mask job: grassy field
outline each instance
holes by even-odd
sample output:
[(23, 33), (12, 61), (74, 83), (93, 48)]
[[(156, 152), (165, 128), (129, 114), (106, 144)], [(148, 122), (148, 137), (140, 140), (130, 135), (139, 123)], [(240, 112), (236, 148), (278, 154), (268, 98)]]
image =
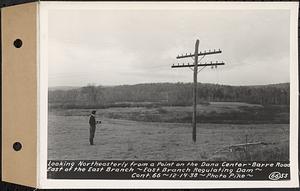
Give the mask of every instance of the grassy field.
[[(48, 142), (49, 147), (48, 152), (49, 159), (58, 160), (67, 159), (128, 160), (262, 160), (288, 160), (289, 150), (289, 123), (277, 123), (271, 119), (278, 117), (284, 120), (288, 114), (285, 110), (279, 109), (277, 113), (273, 113), (267, 123), (258, 123), (263, 121), (259, 121), (254, 124), (255, 119), (250, 120), (246, 119), (234, 124), (232, 120), (226, 121), (221, 119), (220, 123), (199, 123), (197, 127), (197, 143), (192, 142), (192, 130), (190, 122), (185, 121), (190, 117), (192, 107), (160, 107), (156, 108), (148, 107), (133, 107), (131, 108), (110, 108), (97, 110), (97, 119), (102, 120), (102, 124), (97, 126), (94, 146), (90, 146), (88, 141), (89, 133), (89, 128), (88, 121), (90, 110), (85, 109), (53, 110), (49, 111), (48, 130), (49, 137)], [(244, 113), (244, 111), (255, 111), (260, 112), (266, 109), (262, 106), (243, 103), (212, 103), (208, 105), (202, 105), (198, 107), (198, 116), (212, 116), (229, 115), (235, 113)], [(247, 147), (246, 152), (244, 147), (232, 149), (229, 147), (236, 144), (245, 143), (247, 138), (247, 142), (261, 142), (262, 144), (255, 145)]]

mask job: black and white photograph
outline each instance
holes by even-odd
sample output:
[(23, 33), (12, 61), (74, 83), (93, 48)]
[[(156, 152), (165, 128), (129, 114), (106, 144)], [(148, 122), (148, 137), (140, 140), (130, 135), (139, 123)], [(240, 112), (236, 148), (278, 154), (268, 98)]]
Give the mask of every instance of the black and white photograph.
[[(201, 166), (210, 167), (216, 161), (226, 161), (229, 165), (237, 162), (259, 168), (267, 164), (289, 167), (291, 138), (291, 90), (292, 72), (296, 72), (291, 57), (291, 10), (284, 8), (244, 8), (214, 8), (214, 4), (206, 8), (202, 8), (202, 4), (193, 5), (149, 3), (143, 6), (128, 3), (118, 8), (111, 8), (102, 4), (87, 9), (77, 6), (66, 9), (49, 9), (47, 16), (47, 51), (48, 106), (47, 111), (47, 154), (48, 166), (63, 161), (150, 161), (161, 161), (161, 166), (168, 165), (167, 161), (198, 161)], [(272, 179), (289, 179), (288, 172)], [(242, 169), (239, 174), (251, 174), (250, 170)]]

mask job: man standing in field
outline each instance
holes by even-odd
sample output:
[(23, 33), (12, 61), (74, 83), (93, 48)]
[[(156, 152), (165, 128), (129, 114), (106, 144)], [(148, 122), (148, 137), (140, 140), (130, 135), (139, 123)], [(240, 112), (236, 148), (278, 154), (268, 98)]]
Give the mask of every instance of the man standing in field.
[(96, 128), (96, 124), (99, 123), (101, 123), (101, 121), (96, 121), (95, 116), (96, 112), (94, 109), (91, 114), (89, 119), (90, 131), (90, 135), (89, 139), (90, 145), (94, 145), (93, 139), (94, 139), (95, 132)]

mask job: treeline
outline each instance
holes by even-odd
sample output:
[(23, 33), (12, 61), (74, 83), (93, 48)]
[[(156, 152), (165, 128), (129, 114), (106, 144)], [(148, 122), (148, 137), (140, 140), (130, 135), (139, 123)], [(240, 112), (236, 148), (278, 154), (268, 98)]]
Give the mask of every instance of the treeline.
[[(108, 87), (104, 86), (90, 86), (65, 90), (61, 90), (57, 89), (53, 90), (49, 89), (49, 103), (50, 107), (83, 108), (83, 107), (90, 108), (100, 107), (123, 106), (154, 104), (175, 106), (192, 105), (193, 89), (193, 83), (152, 83), (150, 84), (124, 85)], [(198, 83), (198, 99), (199, 103), (207, 103), (211, 101), (239, 102), (243, 102), (266, 105), (285, 105), (289, 104), (289, 83), (257, 86), (234, 86), (211, 84), (206, 84)]]

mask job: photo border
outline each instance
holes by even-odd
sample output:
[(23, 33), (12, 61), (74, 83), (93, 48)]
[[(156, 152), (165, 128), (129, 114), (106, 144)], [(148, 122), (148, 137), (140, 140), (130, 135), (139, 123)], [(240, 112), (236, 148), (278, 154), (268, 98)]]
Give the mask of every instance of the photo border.
[(112, 6), (129, 5), (129, 8), (138, 8), (132, 4), (145, 4), (153, 6), (156, 3), (144, 2), (134, 2), (136, 3), (122, 2), (106, 3), (100, 2), (88, 2), (87, 4), (82, 2), (40, 2), (39, 18), (40, 28), (40, 55), (39, 59), (40, 65), (40, 85), (39, 104), (40, 108), (39, 117), (39, 127), (40, 133), (38, 137), (40, 155), (38, 169), (40, 187), (45, 188), (271, 188), (275, 188), (294, 187), (299, 186), (298, 173), (298, 153), (292, 152), (298, 149), (298, 86), (298, 59), (297, 55), (298, 51), (297, 41), (298, 35), (297, 25), (298, 19), (298, 7), (294, 3), (278, 2), (274, 3), (246, 2), (248, 3), (202, 2), (167, 2), (159, 3), (160, 8), (164, 5), (176, 4), (180, 9), (190, 7), (194, 9), (200, 5), (206, 9), (240, 9), (250, 5), (252, 6), (248, 9), (287, 9), (291, 10), (290, 31), (290, 80), (290, 147), (291, 181), (222, 181), (218, 180), (214, 181), (176, 181), (172, 180), (168, 181), (164, 180), (64, 180), (59, 180), (47, 179), (46, 168), (47, 170), (47, 141), (48, 143), (47, 134), (47, 122), (48, 98), (47, 94), (48, 90), (48, 85), (47, 57), (47, 39), (45, 31), (47, 31), (48, 11), (52, 9), (68, 9), (70, 4), (78, 6), (78, 9), (95, 8), (95, 4), (107, 5)]

